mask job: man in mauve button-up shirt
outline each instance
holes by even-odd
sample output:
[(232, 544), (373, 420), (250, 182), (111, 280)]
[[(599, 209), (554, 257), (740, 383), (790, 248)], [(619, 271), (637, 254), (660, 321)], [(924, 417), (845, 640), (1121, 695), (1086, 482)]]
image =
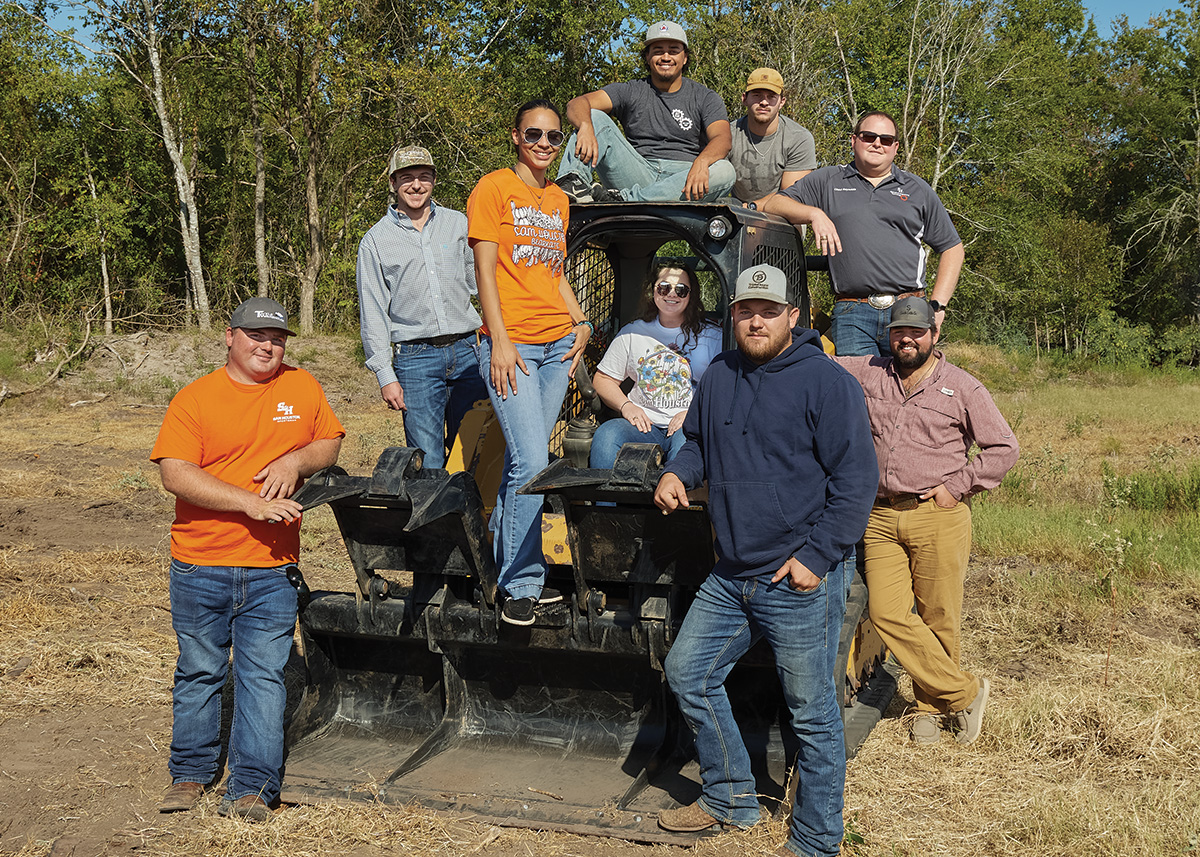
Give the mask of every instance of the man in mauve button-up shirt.
[(468, 245), (466, 215), (432, 202), (436, 171), (427, 149), (410, 146), (394, 152), (389, 164), (389, 181), (397, 200), (360, 241), (356, 270), (362, 338), (367, 366), (376, 374), (382, 398), (390, 409), (403, 411), (406, 445), (423, 450), (425, 467), (442, 467), (463, 417), (476, 400), (488, 398), (469, 339), (482, 323), (470, 299), (476, 292), (473, 254)]
[[(934, 310), (922, 297), (908, 297), (896, 302), (888, 329), (893, 357), (849, 357), (835, 358), (860, 382), (866, 399), (879, 466), (878, 494), (863, 541), (871, 621), (912, 679), (916, 706), (911, 728), (915, 743), (937, 743), (942, 725), (948, 722), (960, 744), (972, 743), (980, 732), (990, 684), (959, 667), (963, 586), (971, 542), (970, 496), (997, 486), (1018, 458), (1018, 445), (1012, 431), (981, 382), (949, 362), (934, 348), (938, 335)], [(973, 460), (967, 453), (975, 444), (980, 450)]]

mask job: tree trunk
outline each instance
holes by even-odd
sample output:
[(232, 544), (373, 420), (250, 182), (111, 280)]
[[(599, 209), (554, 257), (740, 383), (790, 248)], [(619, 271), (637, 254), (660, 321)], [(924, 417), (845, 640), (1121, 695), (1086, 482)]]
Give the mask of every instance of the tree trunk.
[[(104, 319), (104, 327), (105, 335), (109, 336), (113, 335), (113, 316), (109, 272), (108, 273), (106, 246), (106, 232), (104, 228), (97, 208), (94, 214), (99, 239), (103, 302), (105, 314)], [(98, 196), (86, 144), (82, 147), (86, 170), (86, 177), (93, 204), (98, 203)]]
[(255, 176), (254, 233), (255, 255), (259, 297), (268, 297), (270, 278), (270, 269), (267, 258), (265, 243), (265, 150), (262, 124), (257, 95), (256, 45), (253, 33), (249, 33), (246, 40), (247, 88), (254, 138)]
[(160, 44), (156, 23), (156, 10), (151, 4), (151, 0), (141, 0), (146, 20), (146, 43), (152, 78), (149, 93), (161, 127), (164, 144), (171, 162), (179, 203), (178, 215), (182, 242), (188, 274), (188, 290), (194, 302), (199, 326), (203, 331), (211, 328), (210, 310), (202, 265), (198, 214), (193, 183), (185, 163), (182, 142), (166, 104), (164, 77), (159, 48)]

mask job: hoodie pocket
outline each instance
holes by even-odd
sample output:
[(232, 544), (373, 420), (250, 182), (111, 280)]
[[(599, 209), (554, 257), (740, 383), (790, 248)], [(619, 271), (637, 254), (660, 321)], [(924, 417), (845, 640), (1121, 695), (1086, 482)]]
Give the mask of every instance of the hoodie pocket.
[(791, 552), (791, 536), (795, 526), (782, 507), (775, 484), (767, 482), (725, 482), (710, 484), (710, 515), (724, 557), (738, 565), (749, 567), (759, 567)]

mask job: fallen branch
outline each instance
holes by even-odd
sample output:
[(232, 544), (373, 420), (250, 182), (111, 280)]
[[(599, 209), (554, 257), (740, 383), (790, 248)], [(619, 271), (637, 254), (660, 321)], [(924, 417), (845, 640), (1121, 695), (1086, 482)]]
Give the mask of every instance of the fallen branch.
[(82, 353), (86, 348), (90, 340), (91, 326), (91, 315), (85, 315), (85, 335), (83, 341), (75, 351), (61, 361), (50, 375), (40, 383), (28, 389), (19, 391), (9, 391), (6, 385), (0, 388), (0, 404), (9, 399), (35, 392), (49, 385), (58, 379), (63, 368)]

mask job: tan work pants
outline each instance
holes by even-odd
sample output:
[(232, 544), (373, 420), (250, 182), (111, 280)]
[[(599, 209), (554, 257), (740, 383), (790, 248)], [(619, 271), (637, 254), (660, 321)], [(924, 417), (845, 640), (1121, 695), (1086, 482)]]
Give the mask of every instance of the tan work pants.
[(866, 583), (869, 591), (869, 616), (882, 638), (912, 679), (917, 713), (945, 714), (961, 711), (973, 702), (980, 686), (976, 676), (959, 668), (963, 586), (971, 542), (971, 509), (965, 502), (947, 510), (929, 499), (910, 511), (898, 511), (880, 503), (874, 507), (864, 537)]

